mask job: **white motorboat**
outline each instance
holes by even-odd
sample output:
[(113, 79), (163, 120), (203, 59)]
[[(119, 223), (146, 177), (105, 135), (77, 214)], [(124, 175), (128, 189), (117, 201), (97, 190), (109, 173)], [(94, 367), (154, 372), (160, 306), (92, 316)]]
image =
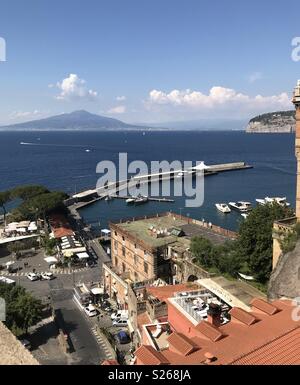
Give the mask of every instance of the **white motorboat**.
[(241, 215), (245, 220), (247, 218), (249, 214), (247, 213), (241, 213)]
[(134, 204), (137, 205), (142, 204), (148, 202), (148, 197), (144, 196), (139, 196), (134, 200)]
[(261, 205), (271, 204), (274, 203), (278, 203), (279, 205), (287, 207), (291, 204), (286, 201), (286, 197), (266, 197), (263, 199), (256, 199), (256, 202)]
[(250, 202), (240, 201), (236, 202), (229, 202), (229, 206), (235, 210), (239, 211), (240, 212), (247, 212), (251, 210), (252, 209), (251, 204)]
[(126, 199), (126, 204), (133, 204), (135, 202), (136, 198), (130, 198)]
[(227, 204), (223, 203), (216, 203), (215, 205), (217, 209), (223, 213), (230, 213), (231, 211), (230, 207)]
[(256, 199), (256, 202), (260, 205), (265, 205), (266, 203), (265, 199)]
[(290, 204), (286, 201), (286, 197), (266, 197), (265, 200), (267, 203), (277, 203), (282, 206), (290, 206)]

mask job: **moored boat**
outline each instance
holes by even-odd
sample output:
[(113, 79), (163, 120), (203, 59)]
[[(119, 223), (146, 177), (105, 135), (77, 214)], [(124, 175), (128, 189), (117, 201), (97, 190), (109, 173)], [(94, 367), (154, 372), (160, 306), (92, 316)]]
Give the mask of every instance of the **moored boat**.
[(239, 211), (240, 212), (247, 212), (251, 210), (252, 209), (251, 204), (250, 202), (240, 201), (236, 202), (229, 202), (229, 206), (235, 210)]
[(216, 203), (215, 205), (218, 210), (223, 213), (230, 213), (231, 211), (230, 207), (225, 203)]

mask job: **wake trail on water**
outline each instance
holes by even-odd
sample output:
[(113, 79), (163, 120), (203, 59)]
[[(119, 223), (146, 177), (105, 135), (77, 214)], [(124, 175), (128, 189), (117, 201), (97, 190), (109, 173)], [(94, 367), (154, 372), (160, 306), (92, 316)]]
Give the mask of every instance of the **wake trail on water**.
[(290, 175), (294, 175), (294, 173), (282, 168), (274, 166), (265, 166), (268, 168), (273, 170), (278, 171), (284, 174)]
[(59, 147), (65, 147), (90, 148), (95, 148), (94, 146), (86, 145), (79, 145), (65, 144), (61, 144), (43, 143), (25, 142), (20, 142), (20, 145), (38, 146), (42, 146)]

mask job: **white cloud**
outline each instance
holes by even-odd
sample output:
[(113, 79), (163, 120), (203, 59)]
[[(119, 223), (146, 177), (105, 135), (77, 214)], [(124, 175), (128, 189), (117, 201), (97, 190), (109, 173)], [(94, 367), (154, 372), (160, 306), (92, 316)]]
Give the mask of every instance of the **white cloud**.
[(267, 96), (258, 95), (254, 96), (250, 96), (246, 94), (238, 92), (233, 89), (217, 86), (213, 86), (207, 94), (201, 92), (188, 89), (184, 90), (173, 90), (168, 93), (160, 90), (151, 90), (145, 106), (149, 109), (156, 106), (161, 108), (176, 107), (177, 110), (203, 113), (207, 112), (211, 112), (215, 109), (216, 116), (225, 112), (226, 115), (239, 116), (245, 115), (251, 113), (281, 109), (292, 108), (289, 94), (283, 93), (277, 95)]
[(13, 111), (9, 116), (9, 120), (27, 119), (33, 119), (41, 117), (46, 113), (41, 111), (37, 110), (31, 111)]
[(253, 83), (257, 81), (257, 80), (261, 80), (263, 78), (263, 74), (260, 72), (255, 72), (251, 74), (248, 79), (249, 83)]
[(122, 105), (118, 105), (120, 106), (113, 107), (108, 110), (107, 113), (112, 114), (122, 114), (126, 112), (126, 106)]
[[(56, 96), (56, 99), (61, 100), (74, 100), (79, 99), (94, 100), (99, 95), (96, 91), (87, 88), (85, 79), (80, 79), (77, 74), (69, 74), (69, 76), (64, 79), (60, 82), (57, 82), (56, 87), (60, 90), (60, 94)], [(52, 85), (49, 85), (51, 89)]]
[(126, 96), (117, 96), (116, 99), (118, 101), (125, 101), (126, 100)]

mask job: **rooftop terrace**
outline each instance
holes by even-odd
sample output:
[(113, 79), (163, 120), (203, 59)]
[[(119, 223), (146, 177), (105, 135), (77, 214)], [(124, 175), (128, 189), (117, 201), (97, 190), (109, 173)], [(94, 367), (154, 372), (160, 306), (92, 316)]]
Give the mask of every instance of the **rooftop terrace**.
[(117, 224), (118, 228), (137, 238), (148, 245), (153, 248), (161, 247), (174, 242), (177, 240), (177, 236), (171, 234), (158, 237), (151, 235), (151, 227), (156, 229), (160, 231), (171, 230), (175, 228), (179, 228), (187, 223), (186, 219), (181, 219), (176, 216), (168, 215), (164, 216), (135, 220), (133, 220)]

